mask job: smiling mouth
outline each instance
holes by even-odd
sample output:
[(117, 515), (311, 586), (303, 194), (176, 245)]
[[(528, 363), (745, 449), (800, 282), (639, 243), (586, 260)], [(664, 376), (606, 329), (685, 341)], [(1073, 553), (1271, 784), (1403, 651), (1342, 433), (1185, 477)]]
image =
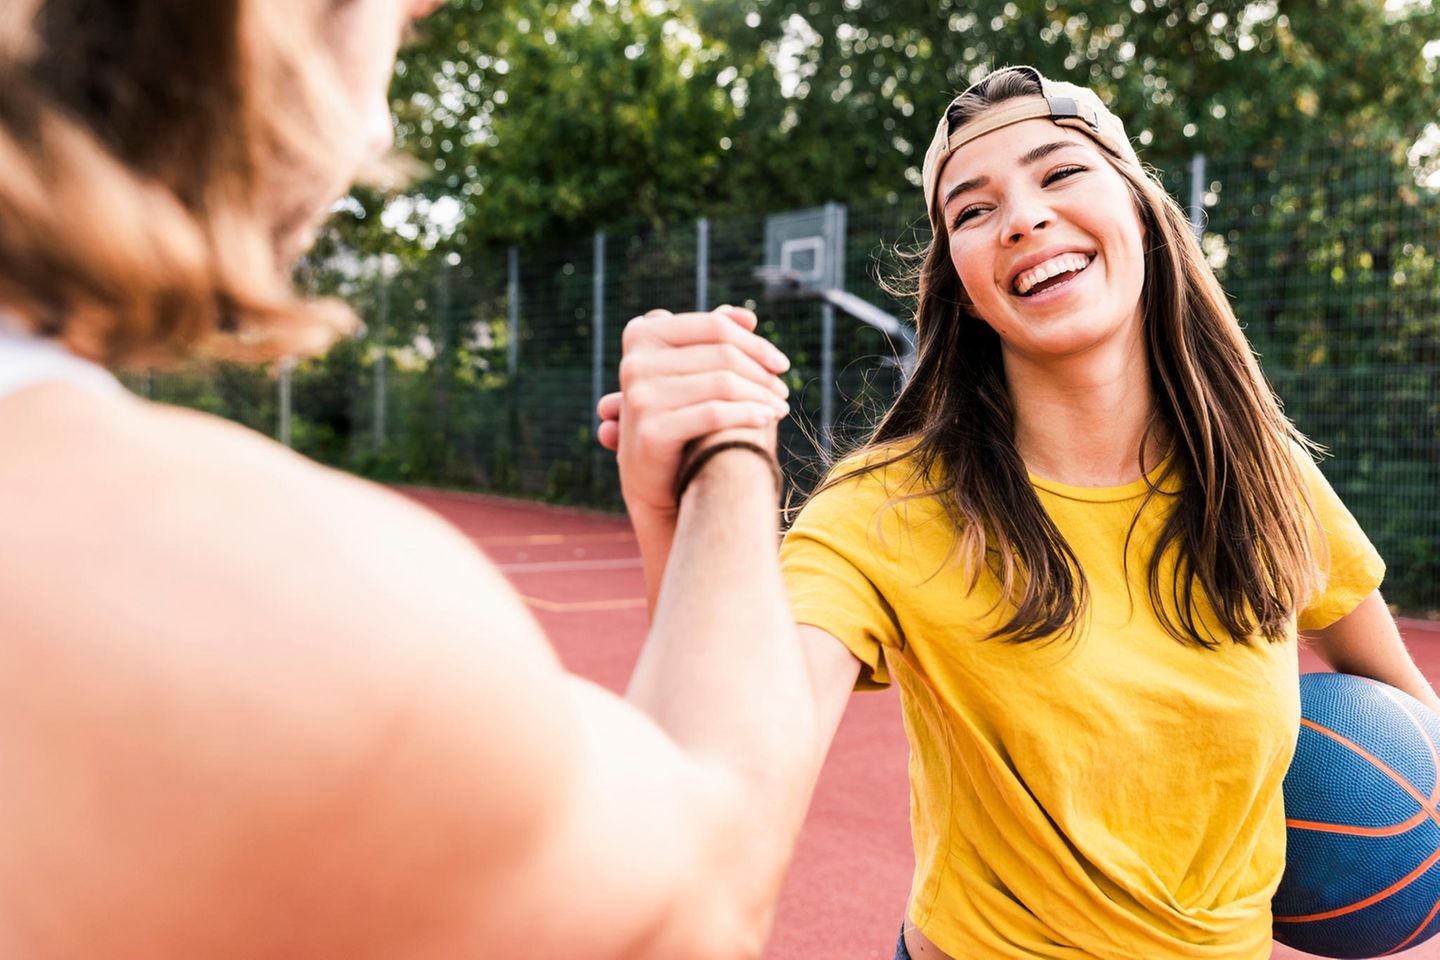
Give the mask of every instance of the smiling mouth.
[(1057, 287), (1073, 279), (1086, 269), (1093, 260), (1093, 256), (1079, 253), (1066, 253), (1041, 263), (1017, 276), (1013, 283), (1014, 292), (1021, 297), (1028, 297)]

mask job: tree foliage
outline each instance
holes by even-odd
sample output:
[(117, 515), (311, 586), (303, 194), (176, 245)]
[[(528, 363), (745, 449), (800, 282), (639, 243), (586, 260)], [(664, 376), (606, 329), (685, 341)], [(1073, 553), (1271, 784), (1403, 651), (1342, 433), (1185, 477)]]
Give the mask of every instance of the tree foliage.
[(395, 88), (402, 143), (434, 169), (420, 192), (462, 200), (464, 243), (533, 239), (631, 221), (676, 221), (696, 216), (898, 195), (912, 188), (936, 117), (950, 97), (992, 66), (1030, 62), (1048, 74), (1094, 87), (1125, 119), (1147, 162), (1172, 168), (1197, 151), (1278, 164), (1287, 152), (1317, 145), (1410, 146), (1440, 112), (1435, 51), (1440, 19), (1429, 0), (1311, 0), (1289, 3), (1224, 0), (966, 0), (584, 0), (571, 4), (530, 0), (463, 0), (442, 9), (404, 58)]

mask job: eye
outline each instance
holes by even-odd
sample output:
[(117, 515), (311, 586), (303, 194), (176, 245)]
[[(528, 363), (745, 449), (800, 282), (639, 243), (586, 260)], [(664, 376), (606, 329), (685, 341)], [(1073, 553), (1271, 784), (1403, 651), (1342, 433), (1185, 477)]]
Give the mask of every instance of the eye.
[(952, 220), (952, 229), (957, 229), (967, 222), (984, 213), (988, 208), (978, 205), (972, 205), (961, 210)]
[(1084, 172), (1087, 168), (1080, 165), (1070, 165), (1058, 168), (1048, 173), (1042, 181), (1042, 186), (1048, 186), (1054, 183), (1068, 178), (1078, 173)]

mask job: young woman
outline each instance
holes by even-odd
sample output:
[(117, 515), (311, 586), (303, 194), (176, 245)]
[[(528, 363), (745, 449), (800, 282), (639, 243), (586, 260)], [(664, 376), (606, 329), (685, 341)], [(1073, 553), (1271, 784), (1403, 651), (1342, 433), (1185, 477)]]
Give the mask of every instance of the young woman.
[(6, 0), (0, 7), (0, 725), (0, 917), (0, 956), (22, 958), (756, 957), (819, 762), (810, 738), (809, 684), (775, 558), (774, 374), (784, 363), (744, 313), (692, 315), (627, 338), (635, 362), (683, 338), (717, 341), (766, 370), (757, 402), (683, 406), (678, 415), (689, 433), (744, 427), (681, 466), (679, 445), (655, 449), (658, 470), (689, 477), (668, 580), (627, 703), (564, 673), (520, 599), (464, 537), (398, 495), (313, 465), (268, 440), (210, 417), (148, 404), (126, 394), (101, 364), (213, 356), (275, 357), (324, 345), (349, 318), (341, 308), (296, 297), (287, 266), (355, 172), (390, 144), (386, 92), (401, 31), (435, 0)]
[[(1297, 628), (1334, 668), (1390, 682), (1439, 710), (1440, 702), (1408, 656), (1378, 592), (1383, 563), (1312, 463), (1304, 441), (1284, 418), (1181, 211), (1140, 164), (1121, 124), (1093, 93), (1019, 67), (996, 71), (953, 101), (939, 122), (922, 174), (934, 238), (919, 270), (917, 369), (864, 448), (838, 466), (800, 512), (781, 549), (790, 596), (813, 667), (815, 712), (828, 735), (850, 688), (899, 684), (911, 754), (912, 828), (917, 866), (897, 958), (1268, 958), (1271, 947), (1269, 903), (1284, 867), (1282, 780), (1298, 734)], [(661, 392), (642, 380), (625, 385), (644, 402), (602, 404), (602, 414), (662, 420)], [(664, 505), (633, 497), (649, 554), (663, 561)], [(622, 479), (644, 491), (643, 462), (627, 458), (621, 445)]]

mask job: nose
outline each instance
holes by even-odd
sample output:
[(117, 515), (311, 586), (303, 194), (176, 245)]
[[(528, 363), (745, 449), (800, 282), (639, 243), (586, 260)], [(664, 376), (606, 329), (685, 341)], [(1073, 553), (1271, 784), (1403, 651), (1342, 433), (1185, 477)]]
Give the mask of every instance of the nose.
[(1011, 201), (1007, 206), (1007, 215), (1002, 224), (1002, 243), (1007, 246), (1015, 245), (1037, 232), (1048, 229), (1054, 225), (1055, 215), (1053, 210), (1039, 193), (1028, 191), (1022, 194), (1012, 195)]

